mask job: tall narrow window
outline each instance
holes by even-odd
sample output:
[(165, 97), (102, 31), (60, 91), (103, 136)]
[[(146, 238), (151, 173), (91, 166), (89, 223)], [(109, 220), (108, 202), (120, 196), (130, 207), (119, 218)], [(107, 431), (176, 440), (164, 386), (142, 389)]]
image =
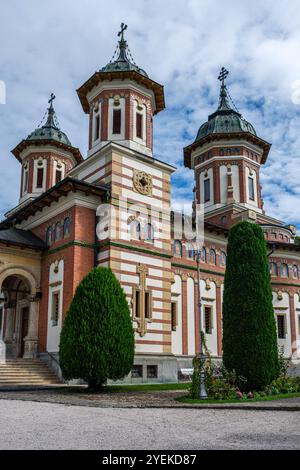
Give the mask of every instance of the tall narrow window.
[(36, 187), (39, 188), (43, 188), (44, 174), (44, 168), (38, 168), (37, 171), (37, 182)]
[(55, 184), (58, 184), (62, 179), (62, 170), (57, 168), (55, 174)]
[(140, 316), (141, 311), (140, 307), (140, 298), (141, 300), (140, 290), (135, 290), (134, 296), (135, 294), (134, 301), (134, 317), (139, 318)]
[(95, 120), (94, 137), (94, 139), (95, 141), (99, 139), (100, 137), (100, 115), (98, 115), (100, 114), (96, 115)]
[(176, 331), (176, 330), (178, 323), (177, 305), (177, 302), (171, 302), (171, 321), (172, 331)]
[(204, 179), (204, 201), (205, 203), (210, 201), (210, 179), (206, 179), (205, 181)]
[(145, 318), (147, 319), (151, 319), (152, 315), (152, 311), (151, 306), (152, 302), (151, 295), (151, 291), (145, 291), (145, 306), (144, 304), (145, 312)]
[(277, 324), (278, 338), (280, 339), (284, 339), (285, 337), (285, 319), (284, 315), (277, 315)]
[(204, 319), (205, 333), (207, 334), (211, 334), (212, 332), (212, 307), (210, 306), (205, 306), (204, 311)]
[(28, 169), (24, 169), (24, 180), (23, 178), (24, 185), (23, 190), (25, 194), (28, 190)]
[(70, 219), (68, 218), (67, 217), (64, 221), (63, 228), (63, 237), (66, 238), (70, 237), (71, 223)]
[(136, 113), (136, 136), (141, 139), (143, 138), (143, 115), (139, 113)]
[(113, 112), (113, 134), (120, 134), (121, 132), (121, 110), (119, 109), (114, 109)]
[(255, 200), (254, 189), (254, 181), (252, 177), (248, 177), (248, 183), (249, 195), (249, 199), (254, 201)]
[(52, 326), (56, 326), (58, 325), (59, 315), (59, 306), (60, 296), (59, 292), (56, 292), (52, 294), (52, 311), (51, 316)]

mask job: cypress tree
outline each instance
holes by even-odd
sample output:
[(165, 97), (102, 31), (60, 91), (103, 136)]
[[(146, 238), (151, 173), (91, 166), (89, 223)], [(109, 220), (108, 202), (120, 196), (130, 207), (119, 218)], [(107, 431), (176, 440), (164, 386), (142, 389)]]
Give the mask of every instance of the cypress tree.
[(77, 288), (63, 325), (60, 340), (59, 354), (60, 366), (65, 379), (83, 379), (88, 382), (91, 389), (99, 389), (109, 379), (115, 380), (120, 379), (129, 373), (133, 365), (134, 351), (134, 334), (128, 304), (123, 289), (110, 268), (100, 267), (92, 270), (82, 281)]
[(223, 359), (225, 367), (229, 370), (235, 370), (238, 375), (244, 376), (247, 380), (247, 389), (258, 390), (271, 383), (279, 374), (279, 366), (276, 327), (272, 301), (272, 292), (266, 244), (262, 230), (257, 224), (244, 221), (237, 224), (232, 227), (229, 234), (227, 264), (225, 278), (223, 306)]

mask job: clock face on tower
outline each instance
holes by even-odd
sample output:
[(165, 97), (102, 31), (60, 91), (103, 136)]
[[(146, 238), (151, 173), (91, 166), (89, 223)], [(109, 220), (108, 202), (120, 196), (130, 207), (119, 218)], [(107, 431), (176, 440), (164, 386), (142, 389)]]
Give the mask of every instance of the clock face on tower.
[(133, 185), (135, 190), (140, 193), (144, 195), (151, 196), (152, 194), (152, 176), (143, 171), (135, 170), (134, 169), (133, 176)]

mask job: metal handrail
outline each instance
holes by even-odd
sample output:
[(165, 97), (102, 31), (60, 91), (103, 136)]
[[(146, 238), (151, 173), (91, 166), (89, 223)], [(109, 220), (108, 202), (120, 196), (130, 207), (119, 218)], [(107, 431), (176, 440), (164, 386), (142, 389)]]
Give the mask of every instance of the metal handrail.
[[(39, 353), (44, 352), (59, 366), (60, 366), (59, 361), (48, 351), (47, 350), (43, 344), (39, 342), (38, 343), (38, 349), (39, 349), (38, 351)], [(43, 349), (43, 351), (40, 351), (40, 345)]]

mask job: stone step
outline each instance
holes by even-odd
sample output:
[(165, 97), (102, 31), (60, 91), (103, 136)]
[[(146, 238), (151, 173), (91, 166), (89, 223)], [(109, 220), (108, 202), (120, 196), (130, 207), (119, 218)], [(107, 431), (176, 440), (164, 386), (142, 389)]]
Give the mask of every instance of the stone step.
[(60, 382), (53, 372), (49, 369), (47, 365), (37, 359), (16, 359), (14, 360), (10, 359), (5, 362), (0, 364), (0, 386), (15, 385), (36, 385), (59, 384)]

